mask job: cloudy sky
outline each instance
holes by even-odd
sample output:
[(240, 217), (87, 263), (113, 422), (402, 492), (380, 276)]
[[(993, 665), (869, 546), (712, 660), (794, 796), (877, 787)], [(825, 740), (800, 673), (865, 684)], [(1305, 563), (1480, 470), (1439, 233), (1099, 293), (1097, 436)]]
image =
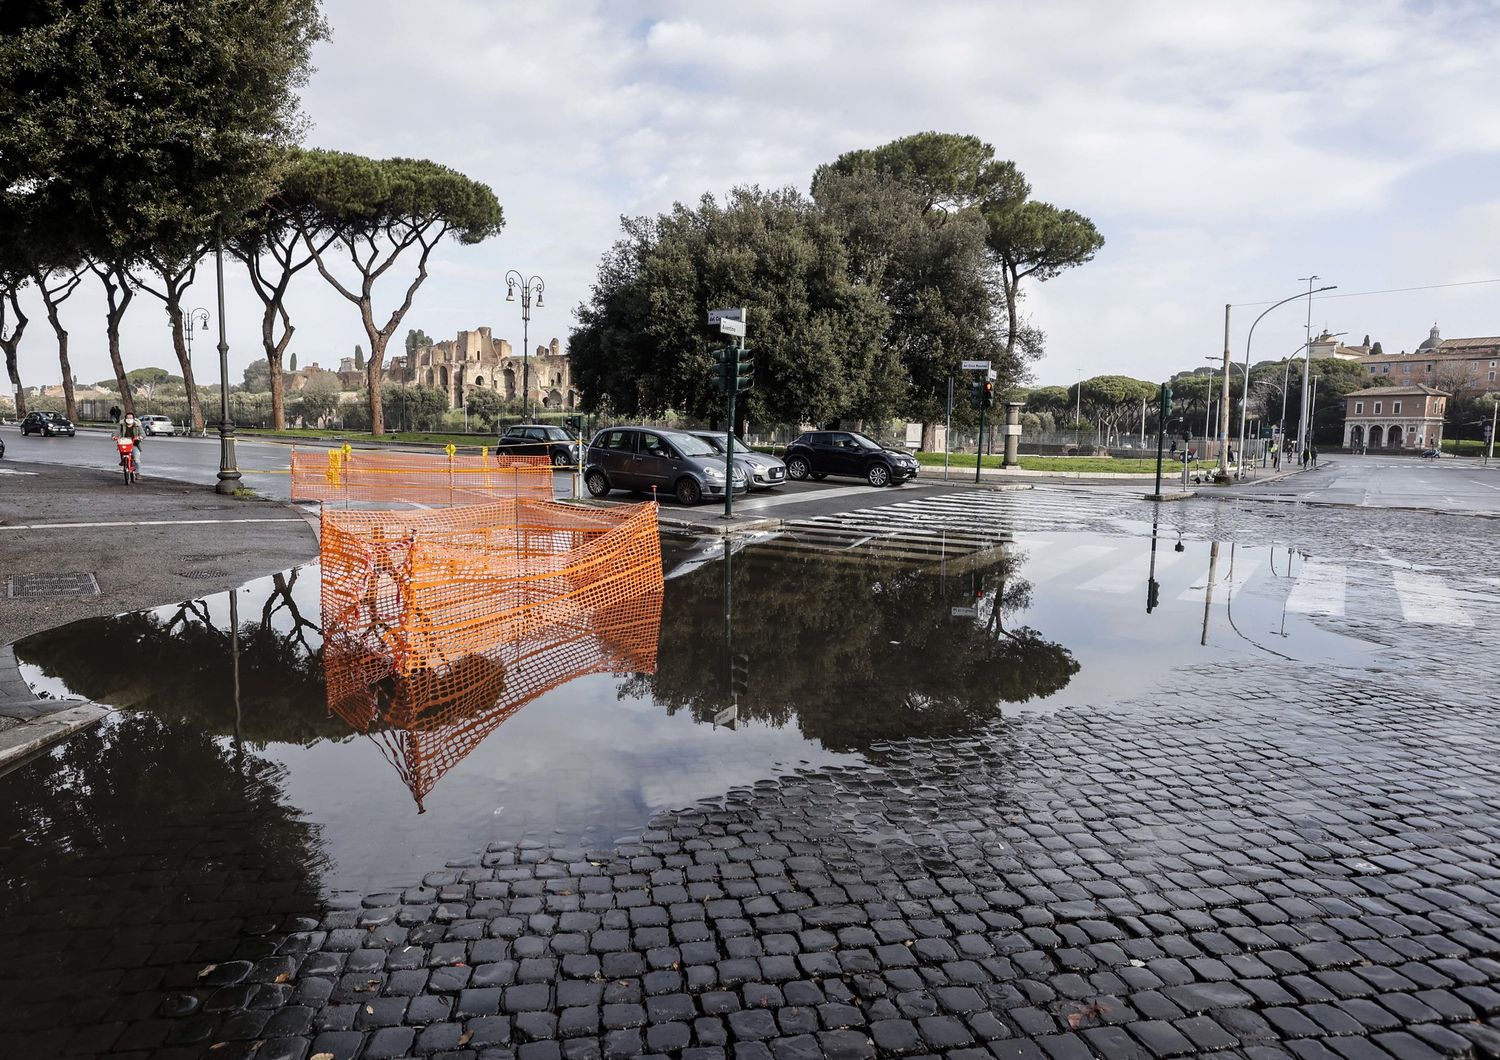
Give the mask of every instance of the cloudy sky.
[[(1035, 381), (1062, 383), (1108, 371), (1158, 379), (1222, 350), (1223, 304), (1232, 302), (1236, 358), (1260, 303), (1293, 294), (1310, 272), (1350, 293), (1457, 283), (1443, 289), (1315, 300), (1312, 325), (1410, 350), (1436, 320), (1446, 336), (1500, 334), (1500, 282), (1500, 247), (1500, 15), (1492, 3), (1102, 0), (1074, 3), (799, 0), (787, 2), (396, 0), (324, 0), (333, 38), (318, 49), (304, 100), (314, 146), (440, 160), (492, 185), (507, 212), (505, 232), (482, 246), (444, 248), (406, 323), (439, 338), (482, 324), (520, 345), (519, 309), (504, 302), (503, 274), (511, 266), (546, 278), (547, 308), (533, 312), (532, 343), (565, 336), (623, 214), (650, 213), (743, 183), (805, 187), (816, 164), (924, 129), (977, 134), (1021, 167), (1039, 197), (1090, 215), (1108, 240), (1095, 262), (1031, 289), (1024, 308), (1048, 338)], [(312, 273), (292, 289), (298, 363), (331, 363), (364, 340), (355, 310)], [(100, 298), (92, 282), (66, 309), (80, 381), (108, 377)], [(126, 318), (126, 366), (175, 366), (160, 304), (142, 296)], [(258, 312), (232, 263), (228, 296), (232, 376), (259, 353)], [(1271, 314), (1255, 332), (1255, 359), (1282, 357), (1302, 344), (1305, 309), (1297, 302)], [(37, 314), (22, 350), (25, 383), (57, 380), (47, 321)], [(212, 269), (204, 269), (190, 304), (212, 306)]]

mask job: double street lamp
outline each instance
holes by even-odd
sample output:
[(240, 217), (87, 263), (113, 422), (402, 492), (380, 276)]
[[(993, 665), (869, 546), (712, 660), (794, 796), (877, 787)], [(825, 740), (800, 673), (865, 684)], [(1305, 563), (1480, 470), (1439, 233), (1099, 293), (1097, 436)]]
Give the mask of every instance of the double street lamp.
[[(189, 369), (192, 363), (192, 350), (195, 327), (199, 327), (203, 330), (208, 330), (210, 315), (206, 309), (198, 307), (191, 310), (188, 315), (185, 333)], [(189, 424), (190, 431), (195, 425)]]
[[(1275, 309), (1297, 299), (1306, 297), (1308, 301), (1309, 341), (1304, 344), (1305, 356), (1310, 361), (1310, 321), (1311, 299), (1313, 294), (1335, 289), (1338, 285), (1327, 285), (1314, 289), (1311, 284), (1320, 278), (1315, 275), (1304, 279), (1308, 284), (1308, 290), (1283, 299), (1271, 305), (1258, 316), (1252, 324), (1247, 335), (1246, 350), (1244, 366), (1244, 388), (1242, 392), (1242, 403), (1240, 423), (1240, 453), (1244, 453), (1251, 347), (1255, 328), (1264, 317)], [(1285, 397), (1285, 385), (1283, 386), (1283, 398), (1282, 427), (1284, 427)], [(1299, 426), (1299, 439), (1305, 424), (1305, 414)], [(1306, 372), (1304, 372), (1304, 408), (1306, 403)], [(1226, 412), (1225, 419), (1226, 427), (1228, 418)]]
[(507, 290), (506, 301), (511, 302), (515, 300), (517, 288), (521, 290), (521, 302), (523, 325), (523, 379), (522, 384), (523, 406), (523, 423), (529, 419), (529, 320), (534, 297), (536, 307), (540, 308), (544, 307), (543, 297), (544, 281), (540, 276), (523, 277), (520, 273), (513, 269), (506, 272)]

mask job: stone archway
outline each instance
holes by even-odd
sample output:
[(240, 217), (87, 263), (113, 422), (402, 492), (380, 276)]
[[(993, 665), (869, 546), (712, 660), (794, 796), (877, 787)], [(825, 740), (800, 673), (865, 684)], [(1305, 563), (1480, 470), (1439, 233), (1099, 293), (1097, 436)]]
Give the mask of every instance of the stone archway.
[(1377, 449), (1382, 447), (1383, 439), (1383, 433), (1381, 425), (1372, 425), (1369, 430), (1369, 440), (1368, 444), (1369, 448)]
[(1363, 445), (1364, 439), (1364, 429), (1363, 425), (1357, 424), (1351, 427), (1349, 442), (1349, 447), (1353, 449), (1358, 449)]
[(543, 407), (550, 410), (562, 409), (563, 405), (563, 400), (560, 392), (554, 389), (548, 392), (543, 399)]
[(1398, 425), (1393, 425), (1388, 428), (1386, 444), (1386, 448), (1397, 449), (1404, 447), (1404, 440), (1402, 427)]
[(515, 399), (516, 395), (516, 382), (514, 369), (510, 367), (506, 367), (503, 373), (505, 397), (509, 400)]
[(479, 388), (483, 388), (485, 385), (484, 379), (482, 375), (476, 375), (473, 385)]

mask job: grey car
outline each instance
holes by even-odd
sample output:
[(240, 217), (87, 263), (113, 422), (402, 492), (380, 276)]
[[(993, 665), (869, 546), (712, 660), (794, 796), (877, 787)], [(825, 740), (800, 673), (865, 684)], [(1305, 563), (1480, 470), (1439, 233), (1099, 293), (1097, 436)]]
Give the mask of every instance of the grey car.
[[(736, 465), (743, 468), (747, 477), (749, 490), (768, 489), (784, 484), (787, 477), (785, 464), (777, 457), (751, 449), (742, 439), (736, 437), (734, 441), (734, 457)], [(722, 456), (726, 451), (726, 436), (724, 432), (692, 431), (693, 435), (706, 441)]]
[[(613, 490), (674, 496), (683, 505), (693, 505), (708, 497), (723, 497), (726, 486), (722, 456), (704, 441), (687, 432), (643, 427), (615, 427), (600, 431), (591, 442), (586, 457), (585, 482), (592, 497), (603, 497)], [(734, 492), (741, 493), (747, 489), (747, 478), (742, 468), (733, 468), (730, 485)]]

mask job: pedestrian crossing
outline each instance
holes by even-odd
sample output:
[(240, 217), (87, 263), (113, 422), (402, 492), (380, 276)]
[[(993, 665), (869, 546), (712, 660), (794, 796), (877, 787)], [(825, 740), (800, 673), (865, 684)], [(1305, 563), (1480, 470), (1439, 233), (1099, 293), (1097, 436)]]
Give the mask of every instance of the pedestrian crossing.
[(1466, 629), (1476, 627), (1475, 611), (1491, 608), (1500, 598), (1436, 573), (1405, 569), (1386, 563), (1352, 564), (1303, 555), (1287, 542), (1251, 546), (1191, 541), (1178, 553), (1172, 535), (1159, 537), (1153, 562), (1149, 538), (1076, 532), (1092, 520), (1118, 518), (1120, 499), (1075, 494), (1009, 493), (978, 490), (922, 497), (856, 512), (788, 521), (779, 535), (758, 547), (852, 559), (874, 553), (947, 571), (1004, 554), (1019, 560), (1018, 575), (1042, 591), (1061, 591), (1103, 596), (1144, 593), (1148, 577), (1156, 578), (1163, 601), (1234, 604), (1248, 594), (1256, 605), (1307, 618), (1340, 619), (1385, 627), (1397, 616), (1410, 626)]

